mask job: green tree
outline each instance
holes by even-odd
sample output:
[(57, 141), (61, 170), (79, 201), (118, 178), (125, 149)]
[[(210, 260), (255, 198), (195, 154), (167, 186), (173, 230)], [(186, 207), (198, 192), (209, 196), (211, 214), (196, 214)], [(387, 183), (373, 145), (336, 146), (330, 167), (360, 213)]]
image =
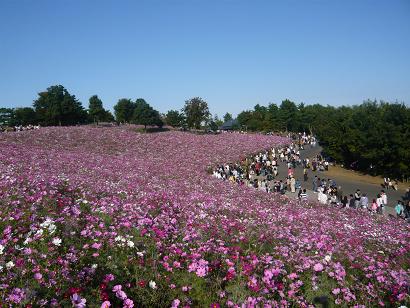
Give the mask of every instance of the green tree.
[(46, 92), (40, 92), (38, 99), (34, 101), (33, 106), (37, 115), (38, 120), (44, 125), (73, 125), (87, 122), (87, 114), (82, 105), (76, 98), (75, 96), (70, 94), (61, 84), (49, 87)]
[(90, 97), (89, 102), (89, 107), (88, 112), (93, 122), (97, 123), (101, 121), (105, 121), (110, 117), (106, 110), (103, 107), (103, 103), (100, 98), (96, 95), (94, 95)]
[(271, 102), (268, 106), (264, 121), (265, 123), (264, 127), (266, 131), (279, 131), (282, 126), (279, 121), (279, 109), (277, 105)]
[(134, 103), (129, 99), (121, 98), (114, 107), (114, 111), (115, 117), (117, 122), (124, 123), (130, 123), (132, 120), (134, 112), (135, 107), (135, 103)]
[(155, 125), (159, 127), (163, 127), (163, 122), (158, 111), (154, 110), (144, 99), (141, 98), (136, 100), (134, 112), (133, 117), (133, 122), (136, 124), (144, 125), (145, 131), (147, 126), (148, 125)]
[(15, 110), (11, 108), (0, 108), (0, 125), (3, 126), (14, 126), (15, 124)]
[(287, 130), (288, 131), (293, 131), (296, 129), (297, 125), (297, 121), (296, 117), (297, 117), (298, 110), (294, 102), (291, 101), (287, 99), (283, 101), (282, 101), (279, 114), (280, 119), (284, 126), (283, 128)]
[(165, 122), (169, 125), (173, 127), (179, 127), (183, 126), (184, 118), (183, 114), (176, 110), (169, 110), (166, 115), (165, 118)]
[(233, 119), (231, 114), (227, 112), (224, 116), (223, 118), (224, 122), (225, 122), (229, 121)]
[(237, 119), (242, 129), (247, 130), (249, 129), (249, 125), (250, 126), (253, 128), (252, 122), (253, 118), (253, 112), (249, 110), (245, 110), (247, 111), (242, 111), (242, 112), (238, 114)]
[(218, 115), (216, 113), (213, 120), (217, 126), (218, 127), (222, 126), (224, 122), (223, 120), (219, 119)]
[(29, 107), (24, 107), (22, 108), (16, 108), (14, 112), (15, 114), (15, 121), (16, 125), (22, 125), (24, 126), (37, 124), (37, 120), (36, 113), (33, 108)]
[(185, 105), (182, 110), (185, 115), (187, 124), (189, 128), (201, 129), (201, 123), (209, 120), (210, 114), (209, 110), (208, 105), (205, 101), (198, 97), (185, 101)]

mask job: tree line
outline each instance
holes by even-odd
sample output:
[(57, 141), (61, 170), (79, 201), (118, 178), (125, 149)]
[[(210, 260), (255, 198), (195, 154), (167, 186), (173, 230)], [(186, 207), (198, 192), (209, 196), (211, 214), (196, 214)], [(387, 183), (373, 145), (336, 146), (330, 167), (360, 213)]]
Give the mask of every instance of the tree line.
[(143, 99), (138, 99), (134, 102), (129, 99), (120, 99), (114, 108), (115, 112), (114, 115), (103, 107), (103, 103), (100, 98), (96, 95), (91, 96), (89, 100), (89, 108), (86, 110), (75, 96), (70, 94), (62, 85), (48, 87), (46, 91), (38, 93), (38, 97), (33, 103), (33, 107), (15, 108), (0, 108), (0, 125), (8, 126), (33, 125), (39, 124), (43, 126), (63, 126), (104, 122), (112, 122), (141, 124), (145, 126), (150, 125), (163, 126), (163, 122), (159, 112), (154, 109)]
[(253, 110), (242, 111), (237, 118), (241, 128), (250, 131), (260, 131), (264, 132), (273, 131), (304, 132), (314, 134), (319, 140), (324, 150), (324, 154), (347, 167), (375, 175), (380, 175), (403, 179), (410, 177), (410, 109), (402, 103), (390, 103), (382, 101), (372, 101), (368, 100), (359, 105), (335, 107), (331, 106), (296, 104), (289, 100), (284, 100), (280, 105), (272, 104), (265, 106), (256, 105)]
[[(286, 99), (279, 105), (272, 103), (267, 106), (256, 105), (252, 110), (245, 110), (239, 113), (235, 121), (231, 121), (231, 129), (255, 132), (307, 132), (315, 135), (324, 149), (324, 154), (347, 167), (377, 175), (385, 175), (397, 178), (410, 178), (410, 109), (402, 103), (377, 102), (368, 100), (359, 105), (335, 107), (331, 106), (297, 104)], [(85, 109), (77, 98), (60, 85), (48, 87), (45, 92), (40, 92), (32, 107), (16, 108), (0, 108), (0, 125), (13, 126), (33, 124), (45, 126), (72, 125), (105, 122), (130, 123), (161, 127), (165, 124), (174, 127), (188, 129), (206, 129), (216, 131), (225, 122), (234, 119), (228, 111), (221, 120), (216, 114), (213, 118), (206, 102), (198, 96), (187, 100), (181, 110), (171, 110), (162, 115), (141, 98), (134, 100), (121, 98), (114, 107), (114, 115), (103, 107), (103, 103), (97, 95), (90, 96), (88, 109)]]

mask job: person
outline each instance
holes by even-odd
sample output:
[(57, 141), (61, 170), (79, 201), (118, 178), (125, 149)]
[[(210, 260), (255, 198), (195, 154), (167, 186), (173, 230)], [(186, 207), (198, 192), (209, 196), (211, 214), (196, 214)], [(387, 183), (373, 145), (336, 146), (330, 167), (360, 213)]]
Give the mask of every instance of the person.
[(301, 184), (299, 180), (300, 179), (296, 179), (296, 181), (295, 185), (296, 189), (300, 189), (301, 188)]
[(353, 194), (350, 194), (349, 203), (349, 207), (351, 208), (355, 208), (355, 200)]
[(337, 196), (340, 201), (344, 200), (343, 199), (343, 191), (341, 187), (342, 186), (338, 186), (337, 192)]
[(366, 194), (363, 194), (360, 199), (360, 206), (365, 209), (368, 207), (368, 198)]
[(273, 171), (274, 177), (277, 177), (278, 173), (278, 168), (276, 165), (273, 167)]
[(318, 178), (315, 174), (315, 176), (313, 180), (313, 184), (312, 182), (313, 186), (313, 191), (316, 192), (317, 192), (317, 182)]
[(320, 189), (318, 195), (318, 201), (322, 204), (327, 204), (328, 198), (327, 194), (322, 191), (322, 189)]
[(303, 191), (300, 195), (300, 200), (302, 201), (306, 201), (308, 200), (308, 196), (306, 192), (306, 189), (303, 189)]
[(377, 212), (378, 210), (378, 205), (376, 199), (373, 199), (371, 208), (372, 212)]
[(306, 182), (308, 179), (308, 174), (306, 166), (303, 170), (304, 181)]
[(295, 178), (292, 176), (290, 180), (290, 185), (292, 194), (293, 193), (295, 193), (295, 189), (296, 183)]
[(409, 201), (410, 201), (410, 188), (407, 188), (406, 191), (404, 198), (404, 200)]
[(376, 201), (377, 205), (377, 208), (380, 214), (383, 214), (384, 209), (383, 208), (383, 203), (382, 198), (380, 194), (378, 194), (377, 197)]
[(345, 195), (343, 199), (342, 198), (341, 202), (343, 206), (344, 207), (348, 207), (348, 197)]
[(410, 222), (410, 200), (408, 200), (406, 205), (404, 209), (404, 217), (407, 222)]
[(361, 193), (359, 189), (357, 189), (354, 195), (355, 200), (354, 205), (355, 203), (355, 208), (359, 208), (360, 204), (361, 197)]
[(288, 169), (288, 175), (289, 177), (293, 176), (293, 170), (290, 166)]
[(332, 194), (330, 197), (330, 204), (336, 206), (337, 204), (337, 199), (336, 194)]
[(385, 206), (386, 207), (388, 202), (387, 200), (387, 196), (385, 192), (383, 191), (385, 190), (381, 190), (381, 195), (383, 207), (383, 211)]
[(395, 207), (396, 214), (398, 218), (401, 218), (403, 214), (404, 208), (401, 201), (399, 199), (398, 202), (396, 206)]
[(395, 180), (392, 187), (393, 187), (393, 188), (396, 192), (398, 189), (398, 184), (397, 180)]

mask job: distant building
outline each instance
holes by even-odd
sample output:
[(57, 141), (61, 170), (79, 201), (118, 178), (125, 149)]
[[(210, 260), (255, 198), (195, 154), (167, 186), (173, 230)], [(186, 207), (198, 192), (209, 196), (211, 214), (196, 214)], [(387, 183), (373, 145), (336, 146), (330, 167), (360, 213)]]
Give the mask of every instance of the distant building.
[(219, 127), (219, 130), (233, 130), (239, 128), (239, 123), (237, 119), (232, 119), (227, 121)]

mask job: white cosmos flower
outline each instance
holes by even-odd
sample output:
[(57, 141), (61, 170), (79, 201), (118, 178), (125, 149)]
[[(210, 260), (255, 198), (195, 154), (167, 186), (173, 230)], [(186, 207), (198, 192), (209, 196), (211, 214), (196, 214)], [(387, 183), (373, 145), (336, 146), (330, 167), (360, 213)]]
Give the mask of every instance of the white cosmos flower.
[(5, 247), (4, 246), (0, 244), (0, 255), (4, 254), (3, 253), (3, 251)]
[(15, 265), (13, 261), (10, 261), (6, 263), (6, 268), (9, 269), (13, 268)]
[(129, 240), (127, 242), (127, 246), (131, 248), (133, 248), (135, 244), (133, 244), (135, 243)]
[(151, 280), (149, 283), (149, 287), (153, 289), (156, 289), (157, 287), (155, 282)]
[(330, 255), (326, 255), (324, 259), (325, 259), (326, 262), (329, 262), (331, 260), (331, 256)]
[(137, 252), (137, 254), (139, 257), (143, 257), (144, 256), (144, 252)]
[(57, 238), (53, 238), (52, 243), (57, 246), (60, 246), (62, 241), (60, 238), (56, 237)]

